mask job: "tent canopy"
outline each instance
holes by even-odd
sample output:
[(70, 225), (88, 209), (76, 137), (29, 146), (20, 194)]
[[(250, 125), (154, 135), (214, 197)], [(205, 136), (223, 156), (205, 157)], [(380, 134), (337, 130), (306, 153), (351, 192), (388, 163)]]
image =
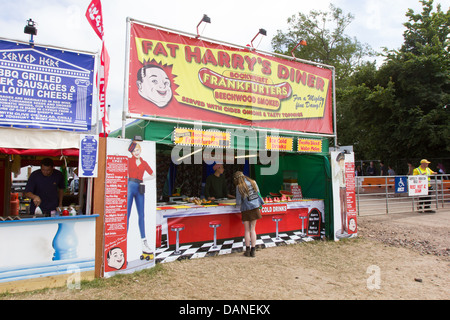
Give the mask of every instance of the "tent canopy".
[[(166, 122), (162, 122), (146, 120), (136, 120), (126, 126), (125, 138), (132, 139), (136, 136), (140, 136), (147, 141), (154, 141), (160, 145), (173, 145), (172, 134), (176, 127), (191, 128), (189, 129), (195, 128), (194, 123), (191, 125)], [(249, 136), (255, 137), (260, 137), (255, 134), (252, 136), (251, 134), (246, 136), (247, 131), (250, 127), (243, 127), (238, 130), (234, 129), (230, 129), (232, 133), (231, 140), (231, 148), (243, 150), (257, 150), (259, 146), (252, 141), (250, 141)], [(303, 138), (320, 139), (322, 142), (322, 155), (327, 155), (329, 151), (329, 142), (327, 138), (314, 136), (308, 137), (307, 135)], [(201, 129), (204, 130), (218, 130), (224, 132), (228, 129), (215, 127), (214, 124), (207, 124), (203, 123)], [(110, 133), (109, 137), (117, 137), (121, 136), (121, 129)], [(300, 136), (294, 132), (291, 134), (280, 134), (280, 136), (287, 137), (293, 137), (295, 139)], [(296, 153), (295, 147), (296, 145), (294, 142), (294, 150), (290, 153)], [(271, 135), (270, 130), (267, 135)]]
[(3, 139), (0, 139), (0, 153), (9, 154), (32, 155), (61, 156), (61, 155), (72, 156), (78, 156), (78, 152), (80, 140), (80, 134), (72, 132), (47, 130), (31, 129), (0, 128), (0, 135)]

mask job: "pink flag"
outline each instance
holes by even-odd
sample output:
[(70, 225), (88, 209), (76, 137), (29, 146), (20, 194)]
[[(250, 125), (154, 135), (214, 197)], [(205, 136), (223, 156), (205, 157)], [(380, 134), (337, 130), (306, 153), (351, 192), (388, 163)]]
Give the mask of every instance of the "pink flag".
[(88, 21), (101, 40), (103, 40), (103, 21), (102, 12), (101, 1), (99, 0), (92, 0), (86, 12), (86, 17)]
[(99, 93), (100, 113), (102, 118), (102, 122), (105, 135), (105, 138), (109, 134), (110, 130), (110, 125), (108, 115), (106, 108), (106, 93), (108, 81), (109, 68), (110, 64), (110, 58), (106, 49), (104, 41), (103, 42), (101, 56), (101, 62), (100, 71), (98, 76), (99, 82)]
[(88, 21), (94, 30), (102, 41), (102, 47), (100, 68), (99, 72), (97, 76), (97, 82), (99, 94), (100, 115), (102, 119), (103, 129), (104, 135), (105, 137), (109, 134), (110, 130), (110, 126), (108, 117), (106, 109), (106, 91), (108, 79), (110, 59), (108, 53), (106, 49), (105, 42), (103, 38), (104, 34), (103, 23), (102, 9), (100, 0), (92, 0), (86, 12), (86, 17)]

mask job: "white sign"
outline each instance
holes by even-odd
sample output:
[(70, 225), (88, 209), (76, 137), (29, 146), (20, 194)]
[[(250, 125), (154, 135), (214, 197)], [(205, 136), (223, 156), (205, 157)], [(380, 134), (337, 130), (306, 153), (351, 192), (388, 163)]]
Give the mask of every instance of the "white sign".
[(428, 177), (424, 175), (416, 175), (412, 176), (408, 176), (408, 190), (409, 196), (417, 196), (428, 195)]
[(290, 188), (293, 195), (292, 199), (295, 200), (301, 200), (303, 198), (301, 188), (297, 183), (293, 183)]

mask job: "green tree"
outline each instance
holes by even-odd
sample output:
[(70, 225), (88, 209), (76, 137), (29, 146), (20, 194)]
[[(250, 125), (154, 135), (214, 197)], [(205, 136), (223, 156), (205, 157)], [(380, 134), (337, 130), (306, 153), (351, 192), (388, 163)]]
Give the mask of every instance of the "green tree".
[(379, 85), (376, 80), (377, 69), (375, 63), (366, 62), (368, 63), (358, 67), (346, 86), (337, 90), (337, 99), (338, 103), (337, 114), (337, 127), (338, 141), (340, 145), (353, 145), (359, 159), (379, 159), (381, 154), (385, 155), (390, 153), (390, 144), (382, 143), (390, 140), (390, 136), (398, 122), (394, 120), (396, 116), (397, 105), (395, 93), (394, 84), (391, 82), (385, 87)]
[(360, 67), (351, 76), (346, 87), (338, 91), (338, 128), (339, 144), (354, 144), (359, 159), (377, 158), (393, 160), (411, 158), (448, 158), (450, 154), (450, 111), (444, 107), (450, 103), (450, 72), (449, 35), (450, 11), (443, 12), (440, 5), (434, 10), (433, 1), (422, 0), (423, 9), (421, 14), (417, 14), (410, 8), (406, 14), (410, 21), (405, 24), (404, 43), (399, 50), (385, 51), (385, 61), (378, 71), (374, 65), (367, 64)]
[(336, 70), (336, 76), (337, 80), (342, 80), (347, 78), (351, 74), (355, 67), (361, 64), (364, 57), (374, 54), (371, 49), (367, 44), (362, 44), (355, 38), (351, 38), (345, 34), (345, 30), (354, 19), (352, 14), (344, 14), (342, 10), (331, 4), (328, 12), (313, 10), (306, 14), (300, 12), (287, 19), (288, 27), (288, 31), (285, 33), (279, 30), (272, 40), (272, 47), (275, 52), (291, 56), (292, 49), (302, 40), (306, 40), (307, 46), (298, 48), (294, 53), (297, 58), (316, 62), (334, 66)]
[(404, 43), (400, 50), (388, 52), (386, 63), (379, 70), (380, 85), (389, 81), (393, 82), (399, 107), (396, 113), (401, 121), (400, 130), (405, 129), (408, 133), (400, 131), (394, 132), (393, 139), (401, 141), (404, 146), (403, 151), (413, 157), (448, 157), (450, 153), (450, 137), (449, 133), (450, 113), (445, 107), (450, 101), (450, 43), (449, 39), (450, 29), (450, 10), (443, 12), (439, 4), (434, 12), (433, 0), (421, 0), (423, 7), (422, 14), (415, 14), (413, 10), (409, 9), (406, 15), (410, 20), (405, 24)]

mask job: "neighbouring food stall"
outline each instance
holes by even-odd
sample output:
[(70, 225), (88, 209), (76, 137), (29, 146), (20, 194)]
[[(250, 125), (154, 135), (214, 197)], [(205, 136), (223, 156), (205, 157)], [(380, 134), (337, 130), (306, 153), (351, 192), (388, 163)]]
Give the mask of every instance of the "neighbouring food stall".
[[(127, 29), (126, 90), (124, 101), (124, 114), (135, 121), (110, 134), (107, 161), (106, 183), (111, 210), (105, 209), (105, 220), (112, 223), (105, 225), (105, 260), (113, 259), (114, 252), (118, 253), (115, 266), (107, 264), (105, 276), (151, 266), (156, 262), (166, 262), (182, 257), (205, 254), (215, 248), (231, 251), (242, 246), (244, 231), (239, 209), (232, 198), (209, 200), (205, 198), (205, 185), (207, 177), (212, 174), (214, 164), (222, 163), (229, 195), (236, 195), (232, 180), (233, 172), (239, 171), (256, 180), (265, 203), (261, 209), (263, 218), (258, 221), (256, 228), (260, 242), (267, 238), (278, 240), (281, 233), (287, 234), (291, 242), (318, 239), (332, 235), (332, 217), (331, 170), (329, 159), (329, 138), (334, 138), (333, 117), (333, 68), (273, 54), (257, 52), (252, 48), (225, 44), (141, 22), (128, 19)], [(122, 219), (130, 200), (130, 190), (122, 187), (127, 180), (116, 167), (130, 171), (136, 143), (152, 170), (138, 179), (145, 193), (145, 214), (145, 238), (141, 228), (141, 238), (150, 244), (154, 254), (149, 260), (143, 251), (130, 252), (139, 245), (136, 239), (131, 246), (129, 239), (133, 221), (138, 224), (134, 214), (128, 211), (128, 219)], [(122, 209), (124, 213), (117, 215), (112, 212)]]
[[(69, 283), (76, 285), (81, 279), (94, 278), (96, 217), (92, 212), (92, 176), (87, 176), (85, 170), (79, 167), (80, 150), (83, 140), (98, 139), (91, 131), (92, 111), (92, 99), (96, 54), (47, 46), (31, 45), (18, 41), (0, 39), (0, 149), (0, 256), (0, 291), (16, 292)], [(27, 198), (24, 191), (28, 179), (31, 173), (41, 168), (41, 161), (44, 157), (52, 159), (56, 170), (62, 171), (65, 184), (61, 211), (43, 212), (30, 212), (31, 199)]]

